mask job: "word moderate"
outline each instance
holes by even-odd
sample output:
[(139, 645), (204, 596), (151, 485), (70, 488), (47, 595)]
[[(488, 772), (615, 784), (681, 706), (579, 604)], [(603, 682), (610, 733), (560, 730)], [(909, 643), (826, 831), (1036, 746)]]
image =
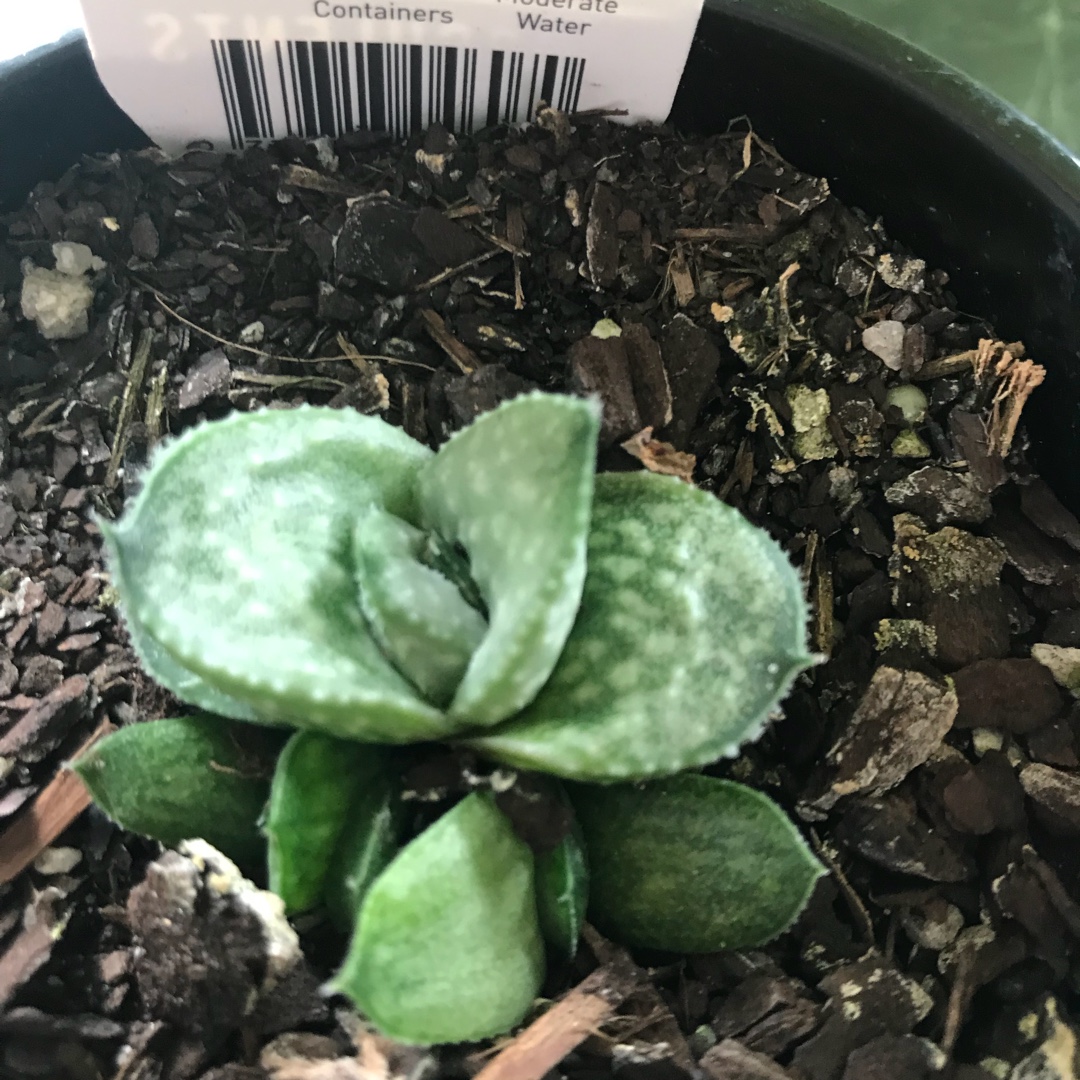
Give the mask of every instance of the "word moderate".
[(509, 3), (515, 6), (552, 9), (571, 10), (582, 13), (603, 14), (617, 14), (619, 10), (619, 0), (498, 0), (499, 3)]

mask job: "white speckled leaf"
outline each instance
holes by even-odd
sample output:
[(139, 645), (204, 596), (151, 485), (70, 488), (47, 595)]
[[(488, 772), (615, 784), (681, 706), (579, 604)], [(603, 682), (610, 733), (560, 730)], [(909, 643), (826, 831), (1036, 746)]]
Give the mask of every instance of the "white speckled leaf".
[(374, 502), (401, 517), (415, 519), (416, 473), (431, 452), (382, 421), (345, 410), (308, 408), (235, 415), (189, 432), (157, 455), (140, 493), (117, 524), (102, 527), (110, 554), (110, 568), (126, 614), (182, 670), (250, 708), (261, 718), (363, 740), (401, 742), (438, 736), (448, 729), (446, 718), (421, 700), (374, 643), (357, 604), (352, 562), (352, 529), (358, 515)]
[(520, 1021), (538, 993), (544, 972), (544, 957), (537, 915), (532, 854), (488, 796), (474, 793), (459, 803), (404, 848), (374, 882), (363, 901), (346, 962), (334, 980), (333, 989), (349, 996), (386, 1035), (406, 1043), (425, 1044), (473, 1041), (503, 1033)]
[(426, 536), (419, 530), (379, 508), (373, 506), (359, 519), (354, 532), (355, 569), (360, 605), (374, 637), (393, 664), (431, 704), (442, 708), (449, 704), (474, 651), (486, 632), (487, 624), (482, 615), (465, 601), (458, 589), (444, 575), (417, 560)]
[(235, 699), (205, 682), (192, 672), (184, 668), (149, 635), (143, 627), (126, 612), (125, 620), (131, 642), (146, 673), (180, 700), (216, 715), (242, 721), (256, 722), (260, 719), (250, 705)]
[(470, 744), (498, 760), (575, 779), (611, 781), (668, 775), (736, 753), (742, 744), (755, 738), (797, 674), (811, 663), (806, 644), (806, 610), (800, 579), (777, 543), (713, 496), (674, 479), (647, 473), (599, 475), (588, 554), (588, 571), (580, 613), (555, 672), (525, 712)]
[(424, 524), (465, 548), (470, 560), (471, 572), (489, 610), (489, 630), (472, 659), (450, 707), (452, 717), (477, 726), (493, 726), (529, 703), (550, 675), (572, 626), (582, 593), (600, 411), (594, 401), (533, 393), (504, 404), (453, 437), (420, 472), (420, 495)]

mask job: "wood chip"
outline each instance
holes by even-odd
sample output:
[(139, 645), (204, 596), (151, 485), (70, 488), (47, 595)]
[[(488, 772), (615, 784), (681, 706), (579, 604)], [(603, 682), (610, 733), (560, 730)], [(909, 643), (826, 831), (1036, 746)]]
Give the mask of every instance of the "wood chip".
[(698, 294), (693, 279), (685, 254), (681, 248), (677, 248), (669, 261), (667, 270), (669, 279), (674, 290), (677, 304), (680, 308), (686, 307), (694, 298)]
[[(0, 1010), (4, 1009), (14, 994), (48, 959), (66, 918), (58, 909), (59, 894), (56, 889), (48, 888), (39, 893), (27, 908), (22, 930), (0, 957)], [(0, 853), (4, 852), (4, 845), (0, 841)]]
[(450, 332), (441, 316), (430, 309), (422, 309), (420, 314), (424, 321), (428, 334), (456, 365), (463, 374), (469, 375), (483, 365), (475, 353), (460, 341)]
[(783, 1068), (771, 1058), (748, 1049), (734, 1039), (726, 1039), (707, 1051), (699, 1063), (705, 1075), (713, 1080), (790, 1080), (792, 1074)]
[(595, 971), (539, 1018), (525, 1029), (478, 1073), (474, 1080), (540, 1080), (567, 1055), (611, 1017), (621, 1003), (636, 987), (636, 980), (618, 965), (605, 965)]
[(958, 710), (958, 697), (952, 687), (935, 681), (916, 671), (902, 671), (885, 666), (876, 671), (847, 729), (829, 752), (826, 759), (839, 769), (828, 793), (814, 804), (820, 809), (830, 808), (841, 797), (857, 793), (879, 796), (897, 785), (914, 769), (928, 760), (954, 723)]
[(657, 428), (662, 428), (672, 421), (672, 395), (659, 344), (654, 339), (644, 324), (625, 321), (622, 326), (622, 337), (630, 369), (634, 393), (642, 423)]
[(583, 930), (583, 938), (601, 964), (626, 973), (626, 978), (637, 979), (632, 1001), (633, 1011), (639, 1020), (636, 1030), (640, 1032), (651, 1031), (650, 1042), (666, 1044), (666, 1058), (680, 1068), (691, 1074), (695, 1069), (694, 1058), (683, 1032), (665, 999), (649, 979), (647, 973), (636, 965), (626, 949), (607, 940), (587, 923)]
[(1080, 831), (1080, 777), (1042, 764), (1031, 764), (1020, 772), (1020, 782), (1029, 797), (1050, 813), (1070, 831)]
[(616, 282), (619, 266), (619, 243), (617, 231), (618, 204), (609, 185), (596, 183), (590, 205), (586, 234), (587, 265), (592, 283), (597, 288), (610, 288)]
[(281, 169), (281, 186), (320, 192), (324, 194), (342, 196), (348, 198), (362, 194), (362, 189), (359, 185), (327, 176), (313, 169), (295, 164), (290, 164)]
[[(13, 880), (89, 806), (91, 801), (89, 793), (76, 773), (65, 769), (58, 773), (40, 793), (29, 810), (0, 836), (0, 884)], [(73, 756), (77, 757), (102, 737), (115, 730), (114, 724), (105, 719)]]

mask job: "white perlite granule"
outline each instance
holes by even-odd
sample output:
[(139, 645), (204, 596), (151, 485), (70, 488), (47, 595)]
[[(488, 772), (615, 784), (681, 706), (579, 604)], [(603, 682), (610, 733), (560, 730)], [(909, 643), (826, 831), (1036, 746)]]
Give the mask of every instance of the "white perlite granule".
[(48, 340), (63, 340), (76, 338), (86, 334), (89, 328), (89, 310), (94, 300), (94, 290), (86, 275), (90, 271), (103, 269), (106, 263), (86, 245), (68, 242), (59, 242), (52, 245), (57, 269), (40, 268), (27, 259), (23, 264), (24, 277), (21, 298), (21, 310), (25, 318), (34, 320), (41, 335)]

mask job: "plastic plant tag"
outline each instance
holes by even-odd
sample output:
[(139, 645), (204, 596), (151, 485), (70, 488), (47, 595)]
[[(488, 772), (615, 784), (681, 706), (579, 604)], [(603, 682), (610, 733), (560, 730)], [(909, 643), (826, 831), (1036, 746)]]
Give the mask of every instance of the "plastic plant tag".
[(358, 130), (386, 131), (399, 138), (438, 122), (453, 131), (472, 131), (495, 123), (532, 121), (542, 102), (565, 112), (594, 109), (626, 110), (627, 120), (665, 120), (679, 82), (704, 0), (223, 0), (197, 6), (181, 0), (81, 0), (90, 43), (102, 82), (120, 106), (164, 149), (175, 153), (194, 140), (209, 139), (219, 148), (234, 148), (285, 136), (337, 136)]

